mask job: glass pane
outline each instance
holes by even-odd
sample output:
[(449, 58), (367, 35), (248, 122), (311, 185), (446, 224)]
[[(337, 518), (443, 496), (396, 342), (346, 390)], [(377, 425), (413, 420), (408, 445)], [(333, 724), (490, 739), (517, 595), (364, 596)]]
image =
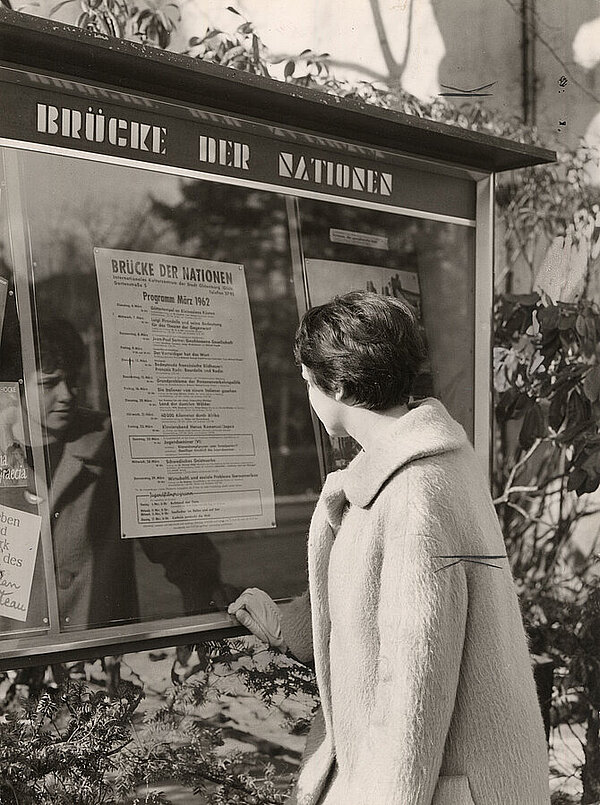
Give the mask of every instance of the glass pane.
[(36, 473), (28, 427), (27, 409), (24, 391), (19, 317), (15, 299), (12, 246), (9, 234), (7, 189), (3, 174), (3, 164), (0, 153), (0, 443), (0, 637), (13, 637), (19, 632), (48, 628), (48, 616), (42, 545), (38, 540), (39, 528), (35, 518), (40, 515), (39, 506), (45, 494)]
[[(29, 281), (36, 314), (37, 382), (42, 402), (40, 415), (51, 487), (52, 529), (62, 630), (224, 610), (238, 591), (250, 585), (263, 587), (276, 598), (295, 594), (305, 587), (305, 534), (320, 483), (316, 446), (304, 385), (293, 362), (292, 343), (298, 316), (291, 266), (285, 199), (275, 194), (57, 156), (24, 152), (20, 154), (32, 259)], [(97, 248), (244, 265), (275, 494), (276, 528), (181, 533), (122, 540), (119, 518), (119, 486), (127, 488), (128, 479), (117, 474), (112, 434), (123, 412), (111, 410), (107, 388), (101, 312), (94, 257)]]
[[(306, 260), (311, 304), (319, 304), (337, 293), (360, 289), (401, 296), (418, 309), (429, 346), (430, 365), (415, 385), (415, 397), (433, 393), (444, 403), (452, 415), (462, 424), (471, 439), (473, 434), (474, 318), (474, 286), (475, 280), (474, 229), (470, 227), (365, 209), (353, 206), (302, 199), (300, 205), (303, 250)], [(328, 468), (344, 466), (358, 448), (344, 440), (334, 439), (327, 461)]]

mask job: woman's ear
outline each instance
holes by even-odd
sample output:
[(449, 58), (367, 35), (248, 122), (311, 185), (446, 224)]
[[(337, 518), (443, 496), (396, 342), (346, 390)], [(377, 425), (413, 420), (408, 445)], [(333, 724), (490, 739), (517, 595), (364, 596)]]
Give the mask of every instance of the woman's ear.
[(340, 401), (345, 397), (344, 392), (342, 388), (337, 388), (334, 394), (334, 398), (336, 401)]

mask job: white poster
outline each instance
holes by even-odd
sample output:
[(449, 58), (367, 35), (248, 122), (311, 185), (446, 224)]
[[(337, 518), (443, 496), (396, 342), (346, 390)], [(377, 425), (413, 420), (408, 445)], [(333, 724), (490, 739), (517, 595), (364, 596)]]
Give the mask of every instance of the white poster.
[(0, 382), (0, 487), (28, 486), (29, 472), (26, 456), (24, 440), (23, 420), (19, 389), (19, 382)]
[(394, 269), (351, 263), (317, 259), (306, 259), (306, 269), (310, 306), (320, 305), (328, 301), (333, 297), (355, 290), (365, 290), (405, 299), (420, 314), (420, 291), (417, 273)]
[(41, 523), (41, 516), (0, 505), (0, 615), (25, 623), (27, 617)]
[(119, 486), (123, 538), (275, 527), (274, 492), (263, 406), (244, 269), (242, 265), (148, 253), (103, 249), (94, 249), (103, 328), (108, 392), (112, 418)]

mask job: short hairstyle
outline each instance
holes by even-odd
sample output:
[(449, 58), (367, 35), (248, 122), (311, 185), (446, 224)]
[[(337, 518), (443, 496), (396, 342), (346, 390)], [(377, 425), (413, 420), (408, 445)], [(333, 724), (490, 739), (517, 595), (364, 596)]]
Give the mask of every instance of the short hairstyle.
[(333, 395), (339, 389), (355, 404), (371, 410), (384, 410), (408, 401), (414, 380), (427, 356), (427, 351), (419, 322), (413, 308), (401, 299), (365, 291), (355, 291), (334, 298), (328, 303), (311, 308), (304, 315), (297, 330), (294, 347), (295, 360), (309, 369), (317, 386), (326, 393)]
[(79, 375), (85, 359), (85, 348), (81, 337), (73, 325), (65, 319), (50, 315), (42, 315), (38, 322), (39, 352), (39, 362), (41, 370), (45, 373), (53, 373), (57, 371), (62, 371), (68, 376), (75, 378)]
[[(38, 321), (37, 331), (39, 348), (37, 352), (39, 365), (42, 371), (49, 374), (59, 370), (75, 380), (79, 374), (85, 359), (85, 347), (80, 335), (70, 322), (65, 319), (50, 315), (41, 315)], [(21, 377), (23, 372), (20, 330), (16, 316), (11, 316), (9, 321), (5, 321), (0, 350), (0, 379), (13, 381)]]
[(22, 377), (21, 346), (19, 327), (19, 323), (16, 317), (16, 313), (10, 308), (7, 308), (7, 315), (2, 329), (0, 345), (0, 381), (9, 381), (13, 382)]

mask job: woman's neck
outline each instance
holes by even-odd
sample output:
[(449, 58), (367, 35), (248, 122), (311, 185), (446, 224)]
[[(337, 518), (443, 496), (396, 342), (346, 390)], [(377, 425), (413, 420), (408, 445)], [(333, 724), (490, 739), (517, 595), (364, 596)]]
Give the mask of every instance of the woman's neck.
[(345, 426), (348, 435), (357, 441), (366, 452), (372, 450), (375, 444), (386, 439), (390, 431), (401, 417), (409, 411), (407, 404), (403, 404), (381, 411), (374, 411), (356, 406), (347, 406)]

